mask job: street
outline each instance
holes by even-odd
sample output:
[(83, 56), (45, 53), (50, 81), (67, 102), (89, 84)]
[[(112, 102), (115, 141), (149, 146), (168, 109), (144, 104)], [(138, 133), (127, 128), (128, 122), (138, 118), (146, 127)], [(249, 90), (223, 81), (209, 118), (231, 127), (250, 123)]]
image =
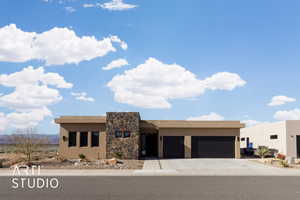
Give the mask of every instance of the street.
[(181, 176), (163, 176), (151, 177), (143, 176), (144, 177), (135, 176), (114, 177), (92, 176), (86, 177), (79, 176), (75, 177), (56, 177), (60, 183), (59, 189), (21, 189), (12, 189), (12, 177), (0, 177), (0, 199), (7, 200), (31, 200), (35, 199), (52, 200), (68, 199), (77, 200), (90, 200), (95, 199), (99, 200), (106, 199), (129, 199), (127, 200), (141, 199), (146, 200), (151, 199), (155, 200), (164, 199), (186, 199), (225, 200), (246, 200), (251, 199), (260, 200), (293, 200), (300, 199), (300, 177), (280, 177), (260, 176), (256, 177), (222, 176), (201, 176), (195, 177)]

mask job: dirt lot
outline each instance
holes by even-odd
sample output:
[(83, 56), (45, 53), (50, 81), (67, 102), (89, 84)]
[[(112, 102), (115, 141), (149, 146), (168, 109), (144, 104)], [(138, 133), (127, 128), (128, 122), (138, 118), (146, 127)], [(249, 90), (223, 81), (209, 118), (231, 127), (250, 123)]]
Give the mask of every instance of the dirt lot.
[[(34, 154), (31, 164), (36, 165), (40, 165), (44, 169), (142, 169), (144, 161), (140, 160), (126, 160), (116, 159), (114, 163), (106, 159), (91, 161), (87, 160), (75, 159), (63, 159), (58, 156), (56, 152), (40, 152)], [(0, 158), (3, 162), (3, 168), (7, 168), (11, 167), (15, 165), (21, 165), (28, 164), (26, 160), (24, 155), (12, 153), (0, 153)]]

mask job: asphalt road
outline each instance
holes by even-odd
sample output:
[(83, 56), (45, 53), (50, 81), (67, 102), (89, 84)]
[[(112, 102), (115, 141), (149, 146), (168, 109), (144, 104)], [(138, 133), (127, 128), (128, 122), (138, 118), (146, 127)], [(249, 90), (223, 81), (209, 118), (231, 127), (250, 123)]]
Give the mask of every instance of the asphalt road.
[(12, 183), (12, 177), (0, 177), (0, 200), (33, 200), (37, 199), (50, 200), (98, 200), (107, 199), (112, 200), (116, 199), (129, 200), (147, 200), (149, 199), (158, 200), (194, 199), (215, 200), (300, 200), (300, 177), (228, 177), (219, 177), (213, 176), (201, 177), (159, 177), (57, 177), (60, 185), (57, 189), (28, 189), (26, 183), (22, 189), (19, 181), (19, 189), (12, 189), (17, 185)]

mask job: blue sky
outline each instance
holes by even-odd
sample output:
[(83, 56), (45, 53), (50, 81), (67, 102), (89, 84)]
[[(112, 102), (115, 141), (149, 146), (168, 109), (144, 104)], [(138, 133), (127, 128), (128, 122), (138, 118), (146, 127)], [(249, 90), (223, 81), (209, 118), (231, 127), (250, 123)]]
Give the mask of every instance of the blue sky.
[[(38, 45), (39, 50), (22, 58), (13, 52), (19, 51), (24, 53), (31, 50), (22, 49), (26, 44), (18, 45), (24, 40), (12, 39), (7, 42), (3, 36), (0, 39), (0, 113), (0, 125), (3, 124), (2, 133), (9, 133), (28, 124), (37, 125), (41, 133), (56, 134), (59, 128), (51, 122), (54, 118), (63, 115), (101, 115), (108, 111), (139, 111), (143, 119), (219, 119), (248, 121), (253, 123), (291, 119), (300, 119), (299, 89), (300, 83), (300, 60), (298, 55), (300, 51), (300, 1), (265, 1), (191, 0), (187, 1), (175, 0), (123, 0), (120, 8), (104, 6), (112, 0), (51, 0), (47, 2), (42, 0), (0, 0), (0, 30), (15, 39), (13, 28), (5, 29), (8, 25), (14, 24), (24, 34), (31, 32), (38, 34), (49, 32), (55, 27), (64, 28), (66, 32), (73, 31), (80, 40), (84, 36), (97, 38), (94, 43), (114, 35), (121, 40), (117, 42), (108, 39), (116, 51), (106, 50), (105, 55), (96, 54), (94, 50), (102, 50), (101, 47), (90, 48), (83, 42), (77, 46), (79, 52), (86, 53), (91, 59), (82, 58), (75, 53), (69, 53), (67, 48), (61, 53), (49, 51), (49, 47), (62, 42), (57, 39), (53, 42), (51, 37), (43, 38), (44, 43), (46, 39), (48, 44)], [(31, 65), (35, 71), (41, 66), (45, 73), (55, 73), (64, 79), (64, 83), (50, 84), (46, 85), (59, 93), (50, 103), (42, 103), (40, 107), (30, 106), (21, 108), (12, 103), (13, 98), (1, 98), (14, 92), (16, 85), (8, 87), (3, 74), (13, 74), (21, 71)], [(130, 64), (109, 70), (101, 69), (117, 58), (125, 60)], [(63, 53), (70, 56), (70, 60), (57, 59)], [(220, 75), (212, 82), (203, 81), (214, 75)], [(76, 95), (84, 97), (77, 101), (75, 93), (85, 93)], [(122, 48), (122, 42), (127, 44), (129, 48)], [(189, 77), (196, 78), (192, 81), (186, 81)], [(112, 87), (106, 85), (113, 80)], [(268, 105), (275, 96), (272, 106)], [(72, 58), (77, 59), (77, 63), (73, 62)], [(90, 101), (82, 101), (90, 97)], [(73, 87), (65, 86), (72, 83)], [(127, 69), (130, 74), (124, 74)], [(230, 73), (225, 76), (222, 72)], [(38, 97), (44, 99), (43, 95)]]

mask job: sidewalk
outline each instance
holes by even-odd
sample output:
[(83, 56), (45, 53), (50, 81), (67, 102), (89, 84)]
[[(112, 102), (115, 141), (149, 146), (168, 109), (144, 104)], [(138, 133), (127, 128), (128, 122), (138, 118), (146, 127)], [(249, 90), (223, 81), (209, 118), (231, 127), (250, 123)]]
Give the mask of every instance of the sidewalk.
[[(234, 169), (230, 170), (209, 169), (199, 170), (112, 170), (90, 169), (41, 169), (41, 176), (300, 176), (300, 170), (294, 169), (277, 169), (277, 171), (264, 169), (260, 170), (238, 170)], [(0, 169), (0, 176), (13, 176), (13, 170), (9, 169)]]

